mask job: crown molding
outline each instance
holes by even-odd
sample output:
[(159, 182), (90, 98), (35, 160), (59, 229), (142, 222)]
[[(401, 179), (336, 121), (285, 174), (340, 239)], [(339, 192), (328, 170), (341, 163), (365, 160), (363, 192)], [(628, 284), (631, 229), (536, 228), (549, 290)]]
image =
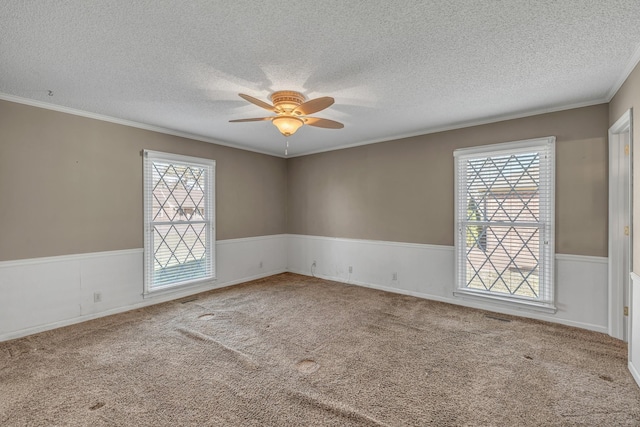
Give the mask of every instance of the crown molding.
[(494, 116), (490, 118), (471, 121), (439, 127), (427, 128), (419, 131), (387, 137), (379, 139), (373, 139), (351, 144), (319, 150), (311, 151), (301, 154), (289, 155), (288, 158), (301, 157), (303, 156), (351, 148), (372, 144), (397, 140), (442, 132), (462, 129), (477, 126), (491, 124), (516, 119), (524, 118), (544, 114), (569, 110), (597, 105), (609, 102), (609, 99), (603, 98), (588, 101), (557, 107), (543, 108), (527, 112)]
[(609, 91), (607, 95), (607, 102), (610, 102), (628, 78), (640, 61), (640, 43), (629, 60), (626, 67), (625, 67), (618, 80), (614, 84)]
[[(591, 106), (609, 102), (611, 98), (604, 98), (552, 108), (545, 108), (514, 114), (507, 114), (479, 120), (465, 122), (439, 127), (427, 128), (417, 131), (376, 139), (372, 139), (350, 144), (316, 150), (285, 156), (262, 150), (250, 148), (236, 144), (162, 127), (113, 117), (71, 108), (7, 94), (0, 92), (0, 100), (4, 100), (93, 119), (151, 131), (219, 145), (228, 147), (286, 159), (357, 147), (361, 146), (448, 131), (483, 125), (544, 114)], [(640, 55), (640, 49), (636, 52)]]
[(0, 100), (8, 101), (31, 106), (97, 120), (160, 133), (218, 145), (271, 156), (284, 158), (284, 156), (276, 155), (270, 152), (251, 148), (228, 142), (176, 130), (129, 120), (117, 118), (110, 116), (86, 111), (40, 101), (16, 96), (0, 92)]

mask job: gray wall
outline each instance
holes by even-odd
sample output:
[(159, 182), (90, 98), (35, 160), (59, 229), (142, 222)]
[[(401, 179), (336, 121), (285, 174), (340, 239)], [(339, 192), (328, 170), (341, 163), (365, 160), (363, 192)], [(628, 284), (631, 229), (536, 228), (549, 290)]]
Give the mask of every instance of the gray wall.
[(298, 234), (444, 245), (454, 245), (454, 168), (453, 151), (458, 148), (556, 135), (556, 185), (556, 252), (566, 254), (607, 256), (608, 174), (607, 157), (608, 103), (594, 106), (512, 120), (289, 159), (288, 164), (287, 229), (289, 233)]
[(137, 248), (143, 248), (142, 164), (141, 150), (148, 149), (212, 159), (216, 159), (216, 186), (217, 240), (286, 233), (286, 160), (279, 158), (48, 110), (0, 100), (0, 261), (48, 256)]
[[(640, 64), (632, 72), (613, 98), (610, 103), (609, 126), (613, 125), (628, 109), (633, 108), (632, 127), (633, 125), (633, 164), (640, 165)], [(640, 200), (640, 173), (634, 172), (632, 177), (633, 181), (633, 207), (632, 220), (633, 227), (632, 236), (640, 236)], [(633, 246), (633, 269), (635, 273), (640, 274), (640, 238), (632, 238)], [(638, 170), (636, 166), (634, 170)]]
[(0, 100), (0, 260), (8, 260), (143, 247), (142, 218), (142, 148), (215, 159), (217, 163), (216, 181), (217, 239), (225, 239), (286, 233), (448, 245), (453, 245), (453, 150), (457, 148), (554, 135), (557, 141), (556, 252), (569, 254), (607, 256), (607, 131), (609, 124), (609, 105), (605, 104), (295, 158), (288, 160)]

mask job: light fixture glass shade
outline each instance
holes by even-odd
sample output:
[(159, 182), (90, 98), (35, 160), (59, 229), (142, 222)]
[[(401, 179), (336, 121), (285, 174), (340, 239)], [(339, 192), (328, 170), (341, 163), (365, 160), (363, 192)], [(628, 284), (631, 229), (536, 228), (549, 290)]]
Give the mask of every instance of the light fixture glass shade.
[(284, 136), (289, 136), (293, 134), (304, 124), (303, 120), (295, 117), (287, 116), (280, 116), (273, 119), (272, 122)]

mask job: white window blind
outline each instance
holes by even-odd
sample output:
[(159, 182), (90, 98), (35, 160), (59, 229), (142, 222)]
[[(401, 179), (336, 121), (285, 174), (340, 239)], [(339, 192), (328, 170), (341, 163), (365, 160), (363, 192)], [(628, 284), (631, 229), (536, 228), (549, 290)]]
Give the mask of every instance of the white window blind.
[(144, 150), (144, 212), (145, 234), (145, 294), (152, 292), (205, 280), (212, 280), (215, 276), (215, 220), (214, 191), (215, 161), (211, 160)]
[(554, 286), (554, 240), (555, 137), (538, 139), (455, 150), (456, 186), (456, 293), (492, 298), (551, 309), (555, 309)]

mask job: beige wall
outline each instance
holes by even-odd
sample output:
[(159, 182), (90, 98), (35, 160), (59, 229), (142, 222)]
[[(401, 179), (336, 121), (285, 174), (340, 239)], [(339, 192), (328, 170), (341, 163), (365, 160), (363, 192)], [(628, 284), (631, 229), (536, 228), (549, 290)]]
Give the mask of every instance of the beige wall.
[[(633, 127), (633, 165), (640, 165), (640, 120), (640, 88), (640, 64), (635, 68), (610, 102), (609, 125), (613, 125), (628, 109), (633, 108), (633, 115), (632, 119)], [(633, 199), (633, 236), (640, 236), (640, 207), (640, 173), (633, 173), (633, 186), (634, 190)], [(640, 237), (633, 237), (633, 269), (635, 273), (640, 274)], [(636, 171), (638, 167), (633, 167)]]
[[(553, 135), (557, 137), (556, 251), (560, 253), (607, 256), (607, 152), (606, 135), (610, 120), (607, 104), (553, 113), (285, 160), (273, 157), (0, 100), (0, 260), (7, 260), (142, 247), (142, 148), (216, 159), (217, 239), (288, 233), (447, 245), (453, 245), (453, 150), (457, 148)], [(637, 69), (611, 104), (619, 99), (634, 77), (636, 100), (640, 83)]]
[(608, 103), (594, 106), (512, 120), (295, 158), (288, 160), (288, 233), (444, 245), (454, 245), (454, 170), (453, 151), (458, 148), (556, 135), (556, 173), (556, 252), (580, 255), (607, 256), (607, 203), (608, 197), (607, 160)]
[(217, 240), (286, 233), (286, 160), (274, 157), (62, 113), (0, 100), (0, 260), (8, 260), (143, 247), (142, 164), (141, 150), (146, 149), (216, 159), (216, 184)]

